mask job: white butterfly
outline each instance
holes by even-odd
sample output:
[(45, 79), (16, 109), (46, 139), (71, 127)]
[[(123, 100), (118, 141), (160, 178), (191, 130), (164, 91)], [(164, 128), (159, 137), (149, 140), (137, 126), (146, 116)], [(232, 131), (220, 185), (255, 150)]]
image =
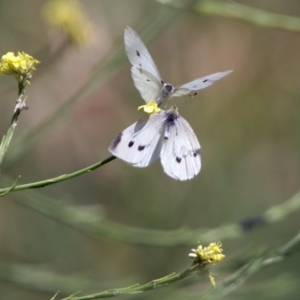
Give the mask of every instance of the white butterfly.
[(165, 172), (171, 177), (175, 179), (184, 181), (192, 178), (198, 174), (201, 168), (200, 153), (200, 145), (196, 136), (192, 129), (186, 120), (179, 115), (177, 107), (171, 107), (169, 111), (161, 110), (142, 119), (133, 124), (117, 135), (110, 145), (109, 150), (113, 155), (127, 162), (135, 167), (146, 167), (153, 162), (160, 156), (162, 165)]
[(158, 103), (162, 102), (165, 99), (173, 97), (177, 97), (186, 95), (197, 94), (198, 91), (211, 85), (218, 80), (232, 72), (231, 70), (229, 71), (216, 73), (200, 78), (194, 80), (188, 83), (175, 87), (171, 84), (163, 81), (157, 68), (150, 54), (138, 34), (130, 27), (126, 27), (124, 35), (125, 47), (128, 58), (132, 66), (131, 71), (135, 86), (139, 91), (142, 97), (147, 103), (154, 100)]

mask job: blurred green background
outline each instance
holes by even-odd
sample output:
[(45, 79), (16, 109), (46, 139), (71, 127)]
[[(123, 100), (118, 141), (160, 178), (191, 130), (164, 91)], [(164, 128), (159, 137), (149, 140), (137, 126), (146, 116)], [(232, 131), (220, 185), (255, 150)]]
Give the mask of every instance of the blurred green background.
[[(124, 27), (128, 25), (134, 28), (145, 42), (165, 81), (178, 85), (212, 73), (233, 69), (234, 72), (192, 98), (174, 99), (181, 114), (192, 126), (201, 144), (202, 170), (198, 176), (187, 182), (175, 181), (164, 174), (159, 161), (145, 169), (134, 168), (117, 159), (95, 171), (71, 180), (40, 189), (11, 193), (0, 199), (0, 299), (50, 299), (58, 289), (62, 297), (80, 291), (84, 294), (146, 282), (186, 268), (192, 263), (187, 254), (202, 240), (195, 233), (194, 242), (163, 246), (126, 241), (121, 229), (117, 238), (103, 231), (96, 234), (70, 226), (76, 216), (83, 228), (87, 220), (102, 218), (116, 224), (142, 229), (169, 231), (182, 228), (199, 229), (211, 229), (259, 215), (272, 206), (284, 203), (299, 190), (300, 174), (300, 51), (300, 1), (220, 1), (220, 10), (208, 10), (180, 9), (154, 1), (144, 0), (93, 0), (80, 2), (87, 21), (94, 27), (94, 37), (87, 44), (76, 46), (67, 39), (65, 33), (46, 22), (43, 12), (46, 0), (2, 1), (0, 3), (0, 56), (9, 51), (24, 51), (41, 61), (27, 90), (29, 110), (22, 112), (15, 134), (1, 168), (1, 187), (8, 187), (21, 174), (20, 184), (39, 181), (75, 171), (109, 157), (108, 146), (116, 134), (144, 115), (136, 108), (144, 103), (133, 84), (123, 44)], [(218, 283), (258, 252), (283, 244), (299, 231), (299, 211), (294, 212), (279, 222), (265, 226), (234, 239), (222, 241), (226, 259), (213, 269)], [(258, 273), (225, 299), (299, 299), (300, 256), (295, 253), (293, 257)], [(129, 297), (135, 299), (189, 299), (189, 295), (200, 295), (211, 286), (209, 279), (194, 277), (163, 289)], [(0, 118), (1, 137), (6, 133), (16, 100), (17, 84), (11, 76), (0, 76), (1, 101)], [(224, 3), (246, 5), (235, 7), (241, 11), (251, 5), (259, 15), (244, 13), (244, 19), (236, 18), (225, 10)], [(293, 16), (292, 29), (278, 16), (269, 13)], [(64, 213), (67, 206), (75, 214)], [(44, 212), (34, 208), (45, 205)], [(70, 218), (68, 226), (61, 221)]]

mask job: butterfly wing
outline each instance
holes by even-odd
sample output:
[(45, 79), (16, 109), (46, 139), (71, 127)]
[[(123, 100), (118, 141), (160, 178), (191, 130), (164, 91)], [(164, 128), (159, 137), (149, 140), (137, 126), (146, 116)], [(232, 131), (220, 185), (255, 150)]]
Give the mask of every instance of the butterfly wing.
[[(155, 99), (158, 93), (162, 86), (161, 77), (157, 68), (151, 56), (143, 42), (136, 32), (130, 27), (126, 27), (124, 35), (125, 49), (129, 60), (132, 65), (132, 75), (135, 85), (140, 92), (143, 99), (147, 102)], [(151, 94), (152, 98), (150, 100), (149, 98)]]
[(136, 87), (139, 91), (142, 97), (146, 102), (152, 101), (156, 100), (157, 96), (158, 96), (162, 87), (163, 86), (159, 83), (157, 81), (150, 73), (142, 69), (137, 68), (132, 66), (131, 71), (133, 80)]
[(125, 161), (135, 167), (146, 167), (153, 162), (159, 157), (161, 151), (163, 140), (164, 112), (162, 111), (144, 118), (133, 124), (117, 135), (110, 145), (108, 150), (115, 156)]
[(154, 77), (160, 82), (161, 81), (161, 77), (157, 68), (151, 56), (143, 42), (136, 32), (130, 27), (126, 27), (124, 35), (125, 47), (126, 52), (129, 60), (132, 66), (143, 69), (149, 73)]
[(211, 85), (216, 81), (222, 78), (232, 72), (232, 70), (229, 71), (216, 73), (200, 78), (199, 78), (175, 88), (174, 92), (171, 97), (178, 97), (190, 94), (190, 92), (195, 91), (195, 92), (207, 87)]
[(200, 145), (196, 136), (188, 122), (178, 114), (176, 118), (169, 118), (169, 122), (167, 122), (165, 126), (163, 147), (161, 153), (161, 163), (166, 174), (175, 179), (183, 181), (191, 179), (199, 173), (201, 168), (201, 163), (199, 151), (200, 149)]

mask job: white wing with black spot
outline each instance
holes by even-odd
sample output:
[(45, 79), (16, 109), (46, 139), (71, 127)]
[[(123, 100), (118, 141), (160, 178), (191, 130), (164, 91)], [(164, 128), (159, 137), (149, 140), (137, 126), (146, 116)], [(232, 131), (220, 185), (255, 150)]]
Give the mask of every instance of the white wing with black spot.
[(148, 117), (141, 119), (124, 130), (119, 134), (115, 138), (111, 143), (108, 150), (115, 156), (136, 167), (146, 167), (153, 162), (159, 157), (161, 151), (163, 139), (164, 117), (164, 111), (163, 111), (153, 114)]
[(162, 87), (162, 86), (151, 74), (146, 71), (142, 69), (139, 69), (135, 67), (131, 67), (132, 78), (134, 79), (134, 83), (136, 87), (139, 91), (142, 97), (145, 101), (147, 103), (150, 101), (154, 101), (157, 97), (159, 94)]
[(151, 56), (143, 42), (136, 32), (130, 27), (126, 27), (124, 35), (125, 47), (128, 58), (132, 66), (146, 70), (149, 73), (154, 77), (160, 82), (161, 81), (161, 77), (159, 72)]
[(166, 124), (165, 129), (164, 135), (165, 139), (161, 153), (161, 162), (165, 173), (171, 177), (175, 179), (183, 181), (191, 179), (199, 173), (201, 168), (200, 149), (200, 145), (196, 136), (193, 130), (186, 120), (179, 115), (178, 117), (171, 122)]
[[(158, 93), (162, 87), (162, 80), (159, 72), (151, 56), (143, 42), (136, 32), (130, 27), (126, 27), (124, 34), (125, 49), (129, 60), (132, 65), (132, 75), (135, 85), (140, 92), (143, 99), (147, 102), (155, 99)], [(149, 100), (149, 95), (154, 96)]]
[(178, 97), (190, 94), (191, 92), (195, 92), (207, 87), (211, 85), (216, 81), (222, 78), (232, 72), (232, 70), (228, 71), (215, 73), (201, 78), (199, 78), (194, 80), (190, 82), (177, 87), (175, 87), (175, 89), (172, 95), (172, 97)]

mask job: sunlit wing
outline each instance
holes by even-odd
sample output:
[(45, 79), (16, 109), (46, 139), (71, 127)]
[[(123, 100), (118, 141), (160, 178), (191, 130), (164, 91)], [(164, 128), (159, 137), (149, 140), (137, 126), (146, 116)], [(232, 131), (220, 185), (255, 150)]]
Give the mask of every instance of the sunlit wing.
[(195, 92), (207, 87), (211, 85), (216, 81), (222, 78), (232, 72), (232, 70), (229, 71), (216, 73), (200, 78), (194, 80), (190, 82), (177, 87), (175, 87), (174, 94), (173, 92), (172, 97), (178, 97), (190, 94), (191, 92)]

